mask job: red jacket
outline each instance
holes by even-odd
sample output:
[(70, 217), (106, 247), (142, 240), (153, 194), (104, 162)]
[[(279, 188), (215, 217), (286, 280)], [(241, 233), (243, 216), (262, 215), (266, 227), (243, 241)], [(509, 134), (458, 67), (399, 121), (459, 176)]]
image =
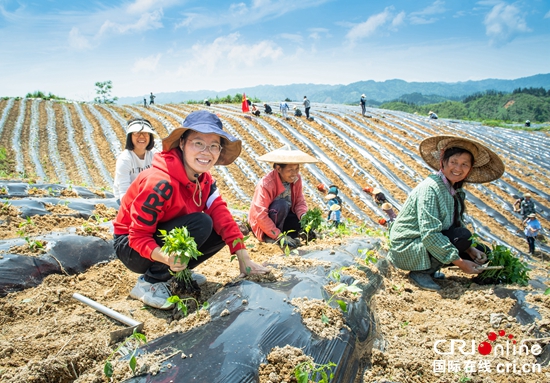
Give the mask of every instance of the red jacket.
[[(154, 156), (152, 167), (141, 172), (121, 200), (121, 205), (116, 218), (113, 222), (115, 235), (128, 234), (129, 238), (129, 245), (144, 258), (151, 259), (151, 253), (158, 246), (153, 237), (156, 231), (158, 223), (168, 221), (177, 217), (196, 212), (204, 212), (212, 218), (213, 228), (229, 247), (232, 254), (246, 246), (241, 242), (233, 245), (234, 240), (243, 236), (220, 194), (210, 173), (204, 173), (200, 175), (199, 180), (202, 193), (202, 204), (197, 207), (193, 201), (193, 194), (197, 185), (187, 178), (182, 159), (182, 152), (178, 147), (166, 152), (159, 153)], [(199, 202), (198, 191), (195, 195), (195, 201)]]
[[(285, 189), (277, 171), (273, 170), (262, 178), (255, 189), (254, 195), (252, 200), (248, 219), (253, 232), (260, 241), (264, 241), (264, 234), (269, 237), (275, 239), (279, 236), (281, 232), (275, 225), (268, 215), (269, 206)], [(298, 178), (291, 186), (291, 209), (300, 219), (307, 211), (307, 205), (303, 194), (302, 179), (298, 174)]]

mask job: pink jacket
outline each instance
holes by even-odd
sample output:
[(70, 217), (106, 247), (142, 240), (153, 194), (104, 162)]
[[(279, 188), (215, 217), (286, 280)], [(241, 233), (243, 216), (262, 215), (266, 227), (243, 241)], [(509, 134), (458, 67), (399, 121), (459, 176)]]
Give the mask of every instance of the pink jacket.
[[(253, 232), (259, 241), (264, 241), (264, 234), (271, 238), (275, 239), (279, 236), (281, 232), (275, 225), (268, 215), (269, 206), (285, 189), (277, 171), (273, 170), (262, 178), (256, 186), (249, 213), (248, 220)], [(302, 180), (299, 174), (297, 180), (291, 186), (291, 196), (292, 204), (291, 209), (300, 219), (307, 211), (307, 205), (303, 193)]]

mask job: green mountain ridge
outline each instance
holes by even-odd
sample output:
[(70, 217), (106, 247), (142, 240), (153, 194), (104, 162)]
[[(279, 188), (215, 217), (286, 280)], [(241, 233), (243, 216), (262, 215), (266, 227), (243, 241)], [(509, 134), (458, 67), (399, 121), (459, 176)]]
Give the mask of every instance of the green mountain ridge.
[[(245, 93), (249, 96), (258, 98), (268, 102), (276, 102), (288, 98), (294, 101), (301, 101), (305, 95), (314, 103), (331, 103), (358, 104), (361, 94), (366, 94), (368, 105), (378, 105), (383, 102), (397, 99), (403, 95), (415, 93), (420, 93), (424, 95), (436, 95), (451, 99), (461, 98), (479, 92), (493, 90), (511, 93), (516, 88), (543, 88), (550, 89), (550, 73), (535, 75), (511, 80), (491, 79), (450, 83), (442, 82), (412, 82), (396, 79), (379, 82), (372, 80), (355, 82), (347, 85), (307, 84), (273, 85), (260, 85), (253, 87), (234, 88), (223, 91), (202, 90), (196, 91), (184, 91), (164, 93), (155, 93), (156, 97), (155, 102), (160, 104), (185, 102), (189, 100), (202, 100), (206, 98), (212, 98)], [(147, 95), (127, 97), (119, 97), (118, 104), (130, 104), (143, 103), (144, 96), (148, 99)]]

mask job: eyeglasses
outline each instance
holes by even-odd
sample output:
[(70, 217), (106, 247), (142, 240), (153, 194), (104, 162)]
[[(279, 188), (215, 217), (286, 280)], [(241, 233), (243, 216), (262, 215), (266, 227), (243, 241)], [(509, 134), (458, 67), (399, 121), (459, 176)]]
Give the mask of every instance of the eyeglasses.
[(211, 153), (215, 155), (219, 154), (223, 148), (220, 144), (214, 143), (210, 145), (208, 145), (204, 142), (199, 140), (192, 140), (194, 141), (190, 141), (190, 142), (197, 151), (202, 152), (206, 150), (208, 148), (210, 152)]
[(139, 132), (133, 132), (132, 135), (136, 137), (143, 136), (141, 135), (146, 136), (149, 134), (149, 133), (141, 131)]

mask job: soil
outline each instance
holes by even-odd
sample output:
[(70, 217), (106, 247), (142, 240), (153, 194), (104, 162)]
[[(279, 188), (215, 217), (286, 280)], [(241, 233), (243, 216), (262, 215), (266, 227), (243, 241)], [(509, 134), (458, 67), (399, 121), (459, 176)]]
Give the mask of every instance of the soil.
[[(534, 373), (500, 372), (495, 369), (499, 363), (517, 367), (539, 363), (533, 355), (442, 355), (435, 351), (449, 351), (450, 339), (464, 340), (469, 348), (472, 341), (477, 345), (486, 340), (495, 347), (534, 338), (547, 337), (550, 330), (550, 295), (542, 295), (548, 284), (548, 254), (539, 251), (529, 262), (532, 268), (531, 277), (539, 282), (524, 288), (512, 284), (505, 289), (517, 291), (526, 306), (537, 311), (541, 317), (529, 324), (516, 319), (517, 298), (503, 297), (504, 286), (478, 285), (458, 270), (445, 270), (446, 278), (437, 282), (443, 289), (439, 292), (422, 291), (409, 282), (406, 272), (391, 268), (383, 274), (383, 286), (370, 301), (376, 318), (377, 339), (365, 363), (364, 382), (534, 382), (550, 381), (550, 370), (546, 365)], [(176, 312), (151, 309), (128, 296), (139, 275), (127, 270), (117, 259), (108, 263), (96, 265), (78, 275), (49, 275), (40, 286), (0, 297), (0, 378), (2, 382), (109, 382), (103, 371), (105, 362), (111, 357), (114, 369), (113, 382), (133, 376), (127, 362), (119, 361), (120, 353), (112, 354), (119, 344), (110, 344), (110, 332), (125, 328), (122, 324), (71, 298), (77, 292), (144, 324), (143, 332), (149, 341), (172, 332), (188, 330), (209, 320), (208, 310), (194, 311), (184, 318)], [(87, 220), (73, 216), (74, 212), (62, 204), (48, 207), (52, 215), (30, 217), (34, 224), (24, 225), (31, 238), (57, 231), (75, 230), (80, 235), (94, 235), (110, 241), (111, 231), (107, 221), (112, 220), (116, 212), (100, 204), (96, 205), (96, 214)], [(199, 303), (204, 302), (226, 284), (238, 280), (238, 268), (226, 248), (194, 270), (207, 277), (207, 283), (201, 287)], [(259, 373), (261, 383), (294, 382), (293, 369), (297, 364), (308, 360), (306, 354), (290, 348), (273, 351)], [(252, 236), (247, 242), (251, 257), (258, 262), (275, 265), (290, 264), (294, 267), (306, 266), (313, 261), (294, 255), (284, 256), (279, 246), (257, 242)], [(379, 135), (396, 135), (409, 150), (416, 151), (417, 142), (403, 129), (382, 118), (362, 119), (377, 133), (370, 137), (385, 150), (393, 150)], [(95, 188), (108, 187), (84, 143), (83, 130), (74, 105), (67, 105), (67, 111), (78, 138), (82, 158)], [(526, 249), (525, 241), (507, 230), (472, 204), (468, 203), (468, 212), (498, 236), (517, 248)], [(25, 222), (14, 206), (2, 204), (0, 208), (0, 240), (18, 238), (21, 224)], [(304, 125), (313, 126), (326, 136), (335, 138), (321, 124), (293, 118), (289, 123), (319, 145), (332, 160), (352, 176), (353, 171), (343, 160), (311, 133), (306, 132)], [(536, 177), (526, 176), (525, 167), (506, 157), (509, 173), (527, 181), (545, 193), (549, 193), (547, 173), (540, 168)], [(327, 234), (299, 249), (305, 251), (332, 248), (344, 244), (349, 237), (366, 237), (357, 230), (348, 234)], [(62, 104), (54, 104), (59, 153), (71, 153)], [(86, 108), (83, 113), (92, 121), (99, 154), (110, 172), (114, 172), (114, 158), (106, 141), (100, 139), (98, 123)], [(247, 211), (247, 206), (215, 170), (222, 195), (232, 209)], [(365, 169), (369, 169), (394, 197), (403, 202), (407, 195), (385, 179), (366, 159), (357, 157), (358, 163)], [(318, 320), (321, 306), (305, 297), (292, 302), (303, 317)], [(519, 227), (521, 219), (471, 186), (468, 190)], [(17, 101), (8, 115), (6, 126), (0, 137), (0, 147), (11, 148), (11, 132), (7, 127), (14, 127), (20, 108)], [(138, 359), (137, 371), (157, 372), (162, 358), (154, 355)], [(66, 169), (74, 184), (85, 184), (86, 177), (79, 172), (71, 155), (65, 155)], [(239, 167), (234, 164), (227, 168), (232, 176), (241, 180), (240, 187), (249, 196), (253, 194), (254, 182), (243, 178)], [(416, 183), (390, 161), (380, 156), (385, 165), (412, 187)], [(179, 105), (171, 107), (159, 106), (183, 117), (195, 107)], [(310, 328), (321, 336), (335, 336), (321, 321)], [(478, 370), (489, 360), (493, 370), (464, 372), (464, 364), (467, 360)], [(243, 158), (260, 177), (265, 171), (244, 151)], [(443, 361), (447, 367), (458, 361), (464, 363), (457, 371), (435, 372)], [(413, 125), (429, 133), (446, 131), (444, 125)], [(366, 205), (343, 184), (340, 192), (347, 194), (360, 208)], [(409, 158), (405, 164), (425, 177), (428, 171)], [(511, 197), (493, 184), (487, 187), (500, 198), (509, 201)], [(329, 323), (338, 328), (347, 325), (329, 310)], [(130, 117), (128, 110), (144, 110), (137, 107), (114, 107), (125, 119)], [(227, 123), (241, 135), (248, 135), (240, 124), (228, 118)], [(280, 270), (274, 269), (272, 273), (258, 280), (271, 281), (281, 279)], [(270, 135), (255, 118), (247, 122), (265, 135)], [(352, 268), (341, 271), (357, 278), (365, 278), (360, 270)], [(247, 143), (258, 153), (264, 153), (261, 144), (250, 138)], [(36, 183), (31, 163), (25, 156), (25, 170)], [(305, 169), (302, 176), (313, 186), (319, 183)], [(369, 235), (383, 234), (384, 226), (370, 227)], [(336, 177), (326, 165), (319, 165), (330, 180)], [(151, 117), (158, 131), (166, 134), (163, 124)], [(62, 197), (79, 198), (76, 192), (67, 190)], [(38, 254), (29, 248), (18, 251), (33, 257)], [(101, 113), (114, 127), (116, 122), (109, 113)], [(381, 217), (365, 209), (375, 222)], [(537, 201), (548, 208), (550, 204), (541, 197)], [(32, 191), (34, 197), (44, 196), (42, 191)], [(542, 227), (549, 227), (547, 219), (541, 218)], [(493, 331), (498, 335), (495, 341), (489, 339)], [(315, 206), (311, 196), (307, 196), (309, 204)], [(334, 113), (335, 118), (352, 123)], [(46, 119), (40, 114), (40, 127)], [(31, 113), (29, 102), (24, 113)], [(28, 123), (22, 133), (28, 135)], [(1, 102), (0, 113), (7, 103)], [(177, 124), (171, 116), (167, 121)], [(521, 185), (506, 181), (521, 189)]]

